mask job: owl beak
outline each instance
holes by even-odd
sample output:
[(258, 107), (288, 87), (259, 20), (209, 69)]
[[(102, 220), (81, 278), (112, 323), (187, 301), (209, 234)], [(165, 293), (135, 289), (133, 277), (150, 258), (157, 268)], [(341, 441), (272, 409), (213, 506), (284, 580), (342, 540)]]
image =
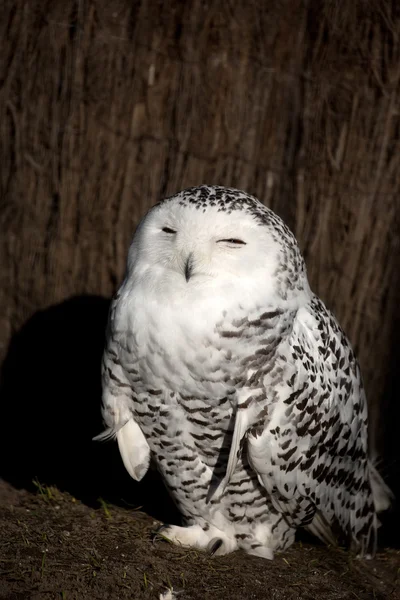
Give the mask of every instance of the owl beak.
[(187, 283), (192, 275), (193, 267), (193, 253), (190, 253), (187, 258), (186, 262), (185, 263), (184, 272), (186, 281)]

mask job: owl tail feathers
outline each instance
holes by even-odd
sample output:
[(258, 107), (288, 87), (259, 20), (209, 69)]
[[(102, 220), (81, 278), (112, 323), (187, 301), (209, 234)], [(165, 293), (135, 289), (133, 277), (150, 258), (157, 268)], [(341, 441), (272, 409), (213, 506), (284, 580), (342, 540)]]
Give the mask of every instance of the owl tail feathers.
[(316, 512), (312, 521), (305, 528), (311, 533), (318, 538), (324, 543), (328, 545), (338, 546), (338, 541), (334, 535), (330, 526), (322, 515), (318, 512)]
[(377, 513), (382, 512), (386, 510), (391, 506), (394, 496), (392, 492), (389, 487), (388, 487), (372, 462), (370, 461), (369, 463), (370, 481), (375, 509)]
[(227, 467), (225, 476), (217, 488), (210, 489), (207, 499), (207, 503), (215, 495), (221, 497), (225, 490), (236, 468), (241, 450), (241, 443), (248, 427), (248, 411), (242, 409), (238, 409), (236, 416), (234, 429), (231, 444)]

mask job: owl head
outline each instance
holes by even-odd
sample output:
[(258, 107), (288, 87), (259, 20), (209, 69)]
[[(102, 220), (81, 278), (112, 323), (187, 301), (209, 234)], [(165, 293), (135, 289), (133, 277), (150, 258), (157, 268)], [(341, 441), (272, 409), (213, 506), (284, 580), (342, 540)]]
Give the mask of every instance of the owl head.
[(168, 294), (173, 293), (183, 298), (224, 296), (240, 302), (267, 303), (297, 302), (300, 296), (309, 295), (305, 264), (294, 236), (279, 217), (255, 198), (239, 190), (217, 186), (204, 186), (187, 189), (160, 202), (147, 213), (136, 230), (128, 256), (127, 279), (151, 287), (155, 293)]

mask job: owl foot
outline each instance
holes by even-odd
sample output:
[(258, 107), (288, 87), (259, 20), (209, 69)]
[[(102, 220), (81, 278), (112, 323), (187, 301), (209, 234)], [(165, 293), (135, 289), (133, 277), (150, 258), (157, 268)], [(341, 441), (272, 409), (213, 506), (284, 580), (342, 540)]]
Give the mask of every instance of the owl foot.
[(237, 549), (237, 545), (236, 541), (231, 539), (218, 529), (212, 526), (205, 531), (199, 524), (183, 527), (172, 525), (163, 525), (154, 533), (154, 540), (158, 537), (164, 538), (173, 543), (186, 548), (194, 548), (207, 551), (211, 555), (222, 555), (227, 554)]

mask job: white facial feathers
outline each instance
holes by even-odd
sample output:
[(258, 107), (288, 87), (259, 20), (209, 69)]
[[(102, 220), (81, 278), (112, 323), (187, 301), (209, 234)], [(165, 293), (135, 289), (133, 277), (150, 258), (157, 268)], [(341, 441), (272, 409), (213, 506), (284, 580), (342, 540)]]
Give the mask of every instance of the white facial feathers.
[(172, 287), (178, 292), (185, 295), (192, 292), (215, 294), (225, 293), (234, 294), (239, 301), (243, 294), (243, 302), (250, 293), (256, 305), (261, 297), (264, 304), (269, 299), (274, 305), (283, 286), (287, 289), (287, 282), (291, 277), (303, 289), (308, 288), (302, 259), (296, 242), (292, 235), (286, 239), (277, 228), (286, 228), (281, 220), (254, 198), (243, 193), (231, 203), (224, 197), (221, 201), (215, 196), (220, 188), (205, 188), (209, 194), (205, 204), (188, 199), (181, 193), (160, 203), (149, 212), (138, 227), (129, 253), (128, 278), (144, 280), (157, 292), (164, 293)]

